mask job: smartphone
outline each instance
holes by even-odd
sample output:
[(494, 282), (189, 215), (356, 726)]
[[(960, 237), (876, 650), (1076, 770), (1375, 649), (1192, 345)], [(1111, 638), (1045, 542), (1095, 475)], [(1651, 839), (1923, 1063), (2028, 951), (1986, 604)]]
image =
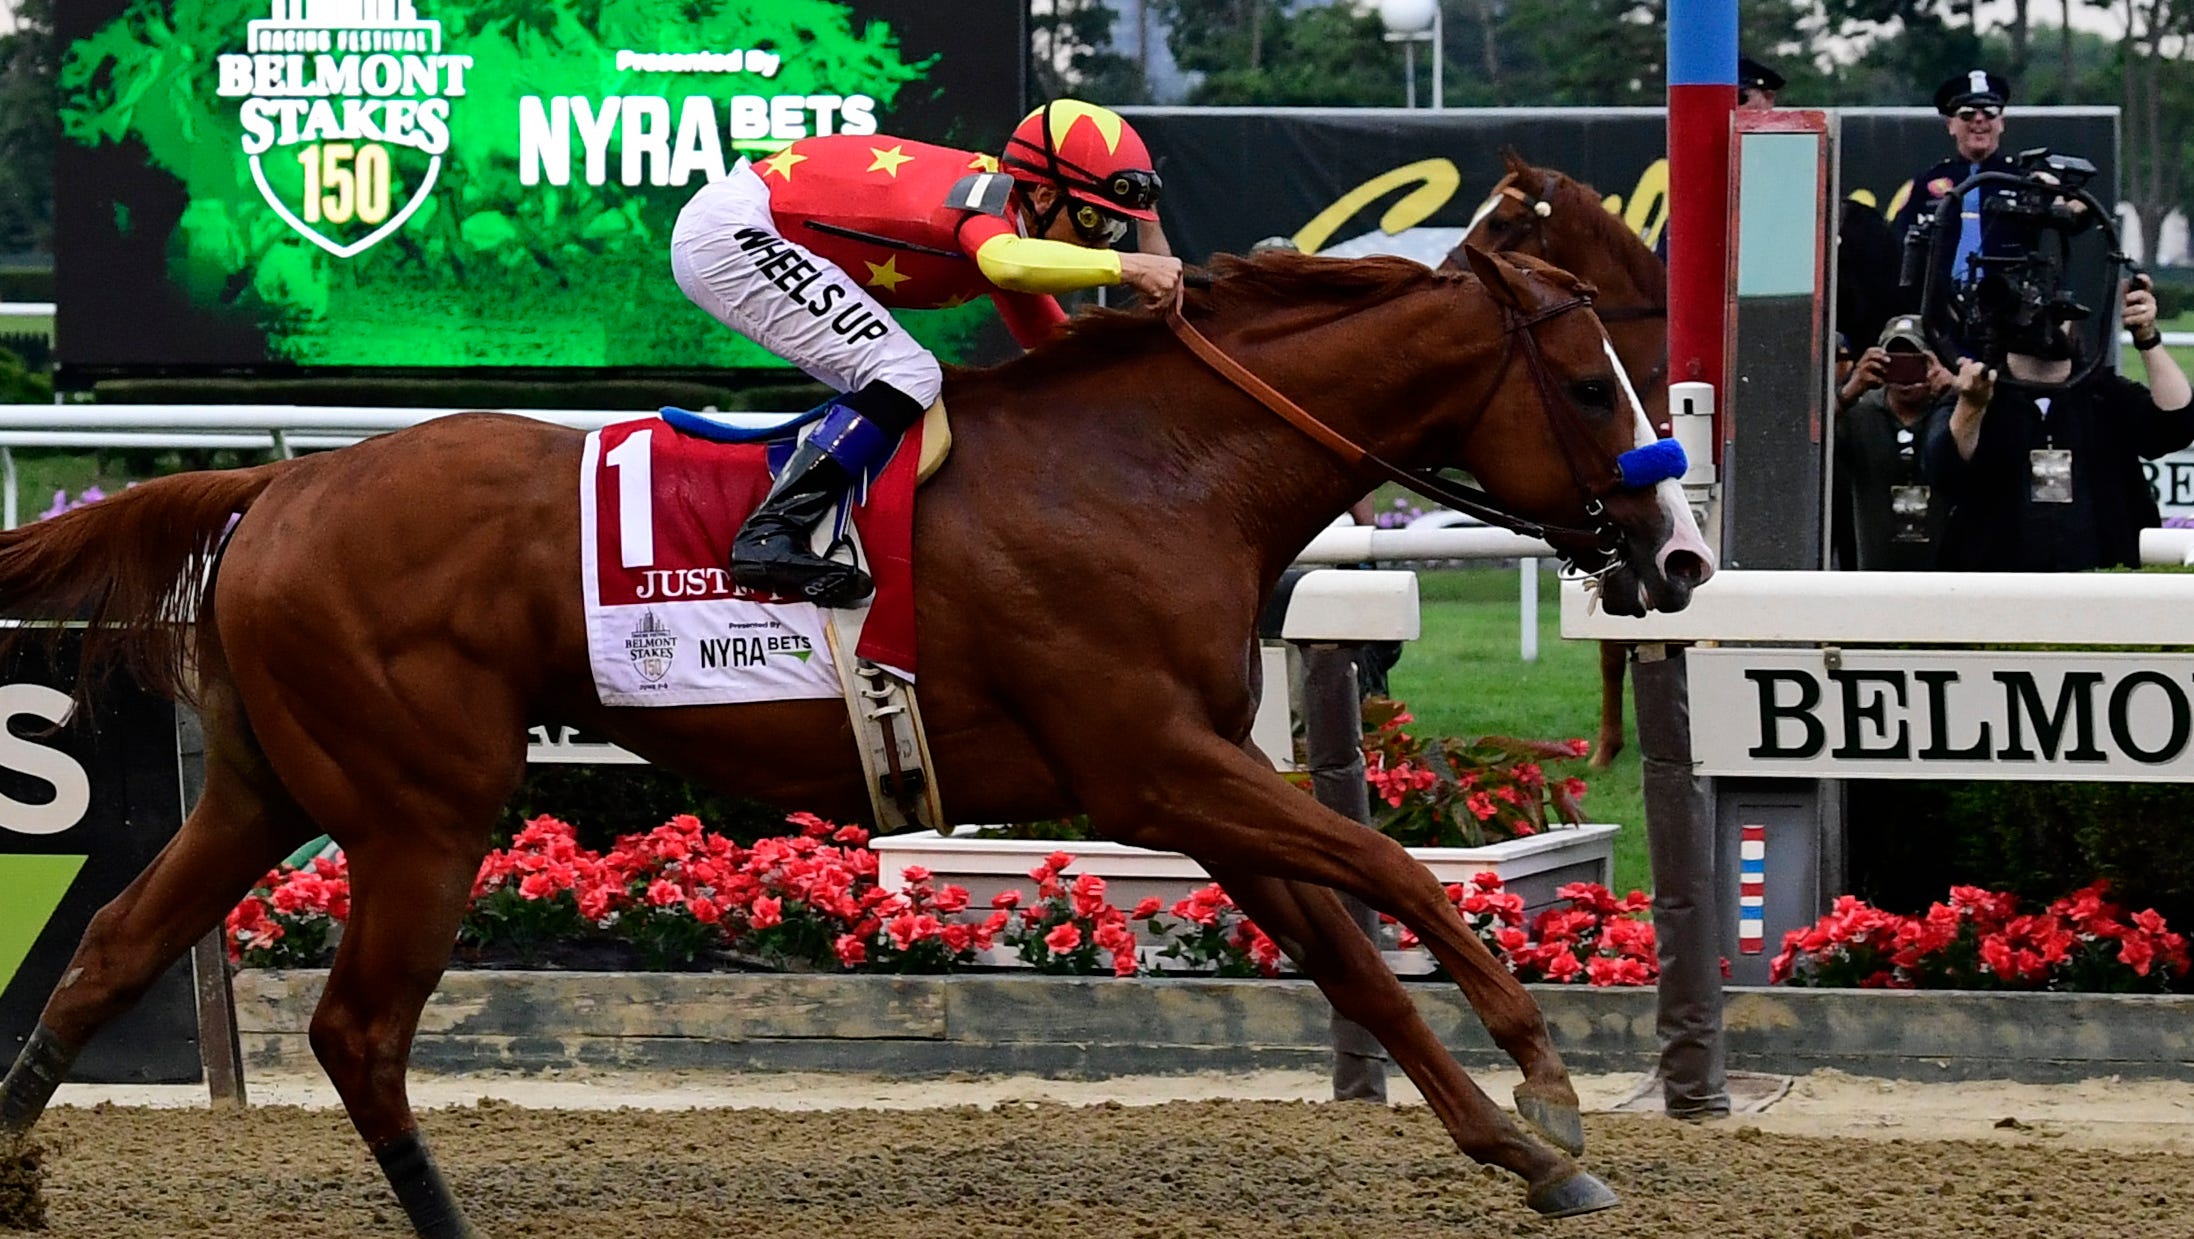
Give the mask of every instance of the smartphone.
[(1924, 382), (1928, 376), (1927, 358), (1924, 354), (1907, 352), (1890, 352), (1883, 368), (1883, 381), (1890, 384), (1910, 384)]

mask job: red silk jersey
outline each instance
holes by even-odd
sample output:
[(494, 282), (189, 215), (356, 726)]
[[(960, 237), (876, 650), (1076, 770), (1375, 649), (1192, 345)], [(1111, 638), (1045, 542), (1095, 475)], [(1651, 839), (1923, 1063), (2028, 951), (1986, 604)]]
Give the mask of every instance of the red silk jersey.
[(999, 172), (995, 157), (886, 136), (841, 134), (803, 139), (751, 165), (770, 191), (772, 214), (781, 234), (842, 269), (887, 308), (925, 309), (957, 306), (981, 295), (991, 296), (1016, 339), (1026, 348), (1047, 337), (1066, 317), (1052, 296), (1003, 289), (987, 278), (974, 257), (985, 241), (1018, 233), (1013, 220), (948, 201), (956, 184), (973, 174)]

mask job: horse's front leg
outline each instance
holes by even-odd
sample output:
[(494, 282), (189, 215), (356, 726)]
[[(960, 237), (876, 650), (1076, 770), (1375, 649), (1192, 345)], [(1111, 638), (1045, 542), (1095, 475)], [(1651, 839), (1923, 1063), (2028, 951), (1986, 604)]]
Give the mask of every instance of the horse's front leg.
[(1482, 1091), (1446, 1049), (1368, 937), (1360, 931), (1333, 890), (1212, 865), (1207, 868), (1239, 906), (1279, 945), (1342, 1015), (1372, 1032), (1408, 1075), (1463, 1153), (1480, 1162), (1502, 1166), (1522, 1176), (1529, 1185), (1528, 1202), (1540, 1212), (1561, 1217), (1609, 1208), (1619, 1202), (1612, 1191), (1560, 1153), (1529, 1138)]
[[(1082, 801), (1100, 834), (1135, 845), (1179, 851), (1220, 867), (1346, 891), (1409, 927), (1456, 980), (1493, 1039), (1525, 1073), (1516, 1095), (1519, 1113), (1573, 1153), (1583, 1148), (1578, 1100), (1535, 1001), (1467, 926), (1438, 881), (1397, 842), (1331, 810), (1291, 787), (1261, 760), (1209, 731), (1193, 732), (1185, 725), (1147, 731), (1154, 744), (1109, 750), (1103, 768), (1078, 772)], [(1083, 764), (1097, 760), (1084, 749)]]

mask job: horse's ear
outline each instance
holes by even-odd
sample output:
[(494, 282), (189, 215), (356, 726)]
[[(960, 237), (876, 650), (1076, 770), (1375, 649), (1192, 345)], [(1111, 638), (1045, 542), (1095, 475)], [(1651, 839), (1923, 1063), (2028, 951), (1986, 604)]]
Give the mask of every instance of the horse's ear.
[(1461, 248), (1471, 270), (1494, 299), (1513, 308), (1521, 309), (1523, 304), (1521, 295), (1511, 282), (1512, 274), (1498, 259), (1474, 245), (1466, 245)]
[(1511, 174), (1518, 175), (1531, 170), (1532, 165), (1528, 162), (1514, 146), (1503, 146), (1501, 156), (1507, 171)]

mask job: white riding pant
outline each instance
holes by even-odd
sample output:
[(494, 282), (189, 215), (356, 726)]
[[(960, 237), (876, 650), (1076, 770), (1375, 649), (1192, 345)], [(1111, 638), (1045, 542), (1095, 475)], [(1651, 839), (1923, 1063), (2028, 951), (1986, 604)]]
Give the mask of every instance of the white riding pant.
[(780, 234), (771, 213), (768, 187), (744, 159), (725, 177), (702, 188), (681, 211), (671, 235), (671, 270), (680, 288), (694, 302), (723, 323), (841, 392), (853, 391), (881, 379), (925, 409), (937, 400), (942, 386), (942, 366), (847, 272)]

